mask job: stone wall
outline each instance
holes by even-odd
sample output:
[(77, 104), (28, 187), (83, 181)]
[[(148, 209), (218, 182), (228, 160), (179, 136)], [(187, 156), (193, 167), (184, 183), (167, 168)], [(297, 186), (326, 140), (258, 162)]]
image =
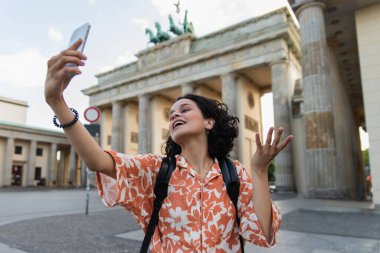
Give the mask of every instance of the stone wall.
[(380, 122), (379, 118), (380, 112), (380, 101), (379, 97), (380, 91), (380, 35), (379, 31), (380, 23), (380, 4), (356, 11), (356, 17), (360, 63), (362, 82), (366, 121), (366, 125), (369, 137), (369, 151), (372, 179), (373, 193), (374, 197), (373, 202), (378, 205), (380, 205)]

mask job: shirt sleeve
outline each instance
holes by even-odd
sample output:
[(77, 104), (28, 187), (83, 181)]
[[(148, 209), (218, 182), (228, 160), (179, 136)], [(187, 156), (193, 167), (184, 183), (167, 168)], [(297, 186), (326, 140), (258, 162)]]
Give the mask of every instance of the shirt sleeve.
[(272, 214), (271, 237), (269, 241), (265, 237), (261, 226), (259, 222), (255, 212), (252, 198), (253, 190), (253, 181), (243, 166), (236, 160), (235, 163), (240, 181), (240, 189), (238, 201), (238, 214), (240, 218), (240, 223), (239, 232), (242, 236), (244, 240), (252, 243), (262, 247), (268, 247), (270, 248), (276, 246), (276, 235), (279, 229), (281, 221), (281, 217), (278, 208), (273, 201), (271, 210)]
[(115, 160), (116, 180), (108, 176), (98, 172), (96, 173), (98, 190), (104, 204), (109, 207), (118, 205), (124, 207), (132, 213), (141, 227), (146, 231), (153, 209), (154, 191), (153, 189), (158, 172), (161, 164), (162, 158), (151, 154), (134, 156), (117, 153), (114, 151), (105, 151)]

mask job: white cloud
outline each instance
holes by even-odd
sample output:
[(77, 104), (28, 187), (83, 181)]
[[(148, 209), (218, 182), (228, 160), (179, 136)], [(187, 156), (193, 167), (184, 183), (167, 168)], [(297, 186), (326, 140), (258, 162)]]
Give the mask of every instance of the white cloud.
[[(265, 3), (260, 3), (250, 0), (235, 1), (225, 0), (202, 1), (198, 0), (180, 0), (180, 10), (181, 8), (180, 18), (181, 22), (184, 16), (185, 10), (188, 10), (188, 20), (194, 23), (196, 36), (200, 36), (225, 27), (267, 12), (276, 8), (283, 6), (287, 3), (286, 0), (266, 0)], [(170, 14), (174, 15), (176, 20), (178, 16), (173, 2), (165, 0), (151, 0), (152, 4), (156, 7), (161, 16), (167, 16)]]
[(151, 22), (149, 20), (140, 18), (136, 18), (131, 21), (131, 23), (136, 25), (140, 28), (144, 29), (149, 28), (153, 26)]
[(0, 83), (4, 83), (5, 85), (9, 85), (21, 87), (26, 86), (42, 86), (44, 82), (46, 71), (47, 58), (42, 55), (38, 50), (30, 48), (15, 54), (0, 54)]
[(124, 52), (122, 55), (119, 55), (115, 63), (116, 66), (126, 64), (131, 62), (137, 60), (137, 57), (129, 51)]
[(51, 40), (55, 42), (60, 43), (63, 41), (63, 34), (54, 27), (52, 26), (50, 26), (48, 30), (49, 30), (49, 36)]
[(105, 65), (107, 66), (103, 66), (98, 68), (101, 73), (103, 72), (107, 72), (113, 69), (115, 67), (112, 65)]
[(162, 16), (166, 16), (169, 14), (174, 12), (175, 10), (174, 1), (160, 0), (151, 0), (153, 5), (157, 7), (157, 9)]
[(111, 65), (107, 65), (97, 68), (101, 71), (99, 72), (105, 72), (110, 70), (118, 66), (120, 66), (137, 60), (137, 57), (127, 50), (122, 54), (118, 56), (115, 62)]

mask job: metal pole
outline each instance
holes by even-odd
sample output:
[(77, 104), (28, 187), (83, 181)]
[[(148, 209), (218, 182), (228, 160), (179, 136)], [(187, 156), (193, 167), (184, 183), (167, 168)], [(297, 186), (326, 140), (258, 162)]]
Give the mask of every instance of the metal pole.
[[(85, 191), (86, 189), (86, 202), (85, 213), (87, 216), (89, 212), (89, 208), (90, 192), (90, 178), (91, 172), (87, 166), (86, 164), (85, 168), (86, 186)], [(94, 138), (97, 143), (98, 145), (100, 141), (99, 138), (99, 133), (95, 133), (95, 134)]]
[(87, 166), (86, 167), (86, 205), (85, 214), (88, 215), (89, 211), (89, 197), (90, 185), (89, 178), (90, 172)]

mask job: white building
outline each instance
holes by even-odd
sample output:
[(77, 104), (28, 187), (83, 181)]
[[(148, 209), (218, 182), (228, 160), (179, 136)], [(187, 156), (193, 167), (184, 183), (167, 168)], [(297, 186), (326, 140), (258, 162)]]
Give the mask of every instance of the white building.
[(77, 155), (71, 147), (65, 136), (62, 132), (54, 131), (35, 127), (31, 127), (26, 125), (27, 110), (28, 106), (26, 102), (8, 98), (0, 97), (0, 187), (5, 186), (34, 186), (38, 185), (61, 186), (81, 186), (81, 175), (80, 162)]

